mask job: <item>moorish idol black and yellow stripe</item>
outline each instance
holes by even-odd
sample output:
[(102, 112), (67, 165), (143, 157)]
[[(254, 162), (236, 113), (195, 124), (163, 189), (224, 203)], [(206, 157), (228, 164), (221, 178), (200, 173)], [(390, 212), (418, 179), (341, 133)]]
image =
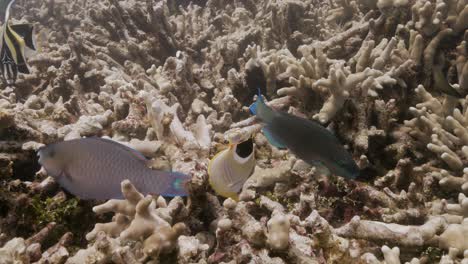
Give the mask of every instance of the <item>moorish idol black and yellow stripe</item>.
[(11, 0), (8, 5), (6, 11), (1, 40), (0, 57), (2, 75), (7, 84), (14, 84), (17, 78), (18, 72), (27, 74), (30, 72), (26, 62), (25, 49), (26, 47), (35, 51), (36, 49), (33, 37), (33, 24), (24, 24), (10, 25), (9, 20), (11, 7), (16, 0)]

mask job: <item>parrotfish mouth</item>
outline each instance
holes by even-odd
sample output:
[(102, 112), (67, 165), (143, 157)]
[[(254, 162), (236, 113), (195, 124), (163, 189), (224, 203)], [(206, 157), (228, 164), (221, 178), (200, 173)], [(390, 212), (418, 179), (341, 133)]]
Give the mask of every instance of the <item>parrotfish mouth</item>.
[(43, 163), (41, 162), (43, 158), (42, 155), (42, 153), (43, 147), (42, 147), (38, 149), (37, 153), (37, 157), (39, 157), (38, 160), (38, 161), (41, 165)]
[(44, 165), (44, 151), (46, 147), (47, 146), (44, 146), (40, 147), (37, 151), (37, 155), (39, 164)]

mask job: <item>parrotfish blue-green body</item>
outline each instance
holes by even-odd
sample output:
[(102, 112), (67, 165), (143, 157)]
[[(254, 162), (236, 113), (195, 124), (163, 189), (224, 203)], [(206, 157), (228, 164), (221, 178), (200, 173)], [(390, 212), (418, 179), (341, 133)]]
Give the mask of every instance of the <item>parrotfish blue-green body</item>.
[(255, 103), (250, 108), (251, 112), (264, 124), (263, 132), (271, 144), (281, 149), (287, 148), (298, 157), (308, 163), (313, 164), (318, 161), (327, 167), (331, 173), (350, 179), (356, 178), (359, 174), (359, 169), (349, 152), (343, 147), (335, 136), (328, 130), (316, 122), (295, 116), (284, 112), (276, 111), (266, 105), (262, 98), (261, 94), (259, 94)]
[(165, 196), (184, 196), (188, 194), (184, 184), (190, 179), (186, 174), (153, 170), (148, 167), (146, 158), (135, 150), (111, 140), (93, 137), (60, 142), (48, 145), (38, 150), (39, 162), (49, 175), (55, 178), (61, 186), (71, 193), (83, 199), (103, 199), (122, 198), (121, 189), (121, 182), (127, 178), (142, 194), (159, 194)]

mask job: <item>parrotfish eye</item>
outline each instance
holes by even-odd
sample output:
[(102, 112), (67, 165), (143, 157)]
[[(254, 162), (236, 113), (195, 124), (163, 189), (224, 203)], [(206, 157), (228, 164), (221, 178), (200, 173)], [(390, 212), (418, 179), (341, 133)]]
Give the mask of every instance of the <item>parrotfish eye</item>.
[(236, 150), (236, 154), (242, 158), (245, 158), (249, 156), (253, 151), (253, 141), (251, 136), (249, 139), (237, 145)]

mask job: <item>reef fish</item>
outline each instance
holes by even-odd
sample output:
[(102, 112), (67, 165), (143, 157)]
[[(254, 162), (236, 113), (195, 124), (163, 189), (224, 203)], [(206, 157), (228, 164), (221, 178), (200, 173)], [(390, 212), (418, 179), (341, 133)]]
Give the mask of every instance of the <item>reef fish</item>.
[(39, 162), (50, 176), (54, 177), (63, 188), (82, 199), (96, 199), (101, 200), (122, 198), (120, 183), (127, 178), (142, 194), (157, 194), (170, 197), (187, 195), (186, 184), (190, 177), (181, 173), (152, 170), (147, 165), (147, 159), (137, 151), (114, 141), (95, 137), (58, 142), (48, 145), (38, 149)]
[(7, 6), (0, 45), (0, 53), (1, 69), (4, 80), (9, 84), (13, 84), (16, 80), (18, 72), (27, 74), (30, 72), (26, 62), (26, 58), (25, 49), (26, 47), (32, 50), (36, 50), (36, 46), (33, 37), (33, 24), (22, 24), (10, 25), (9, 20), (11, 7), (15, 0), (11, 0)]
[(264, 125), (262, 132), (271, 144), (281, 149), (287, 148), (298, 157), (308, 163), (314, 165), (318, 161), (327, 167), (331, 173), (350, 179), (355, 179), (359, 174), (359, 169), (349, 152), (343, 147), (335, 136), (328, 130), (316, 122), (275, 110), (266, 105), (260, 93), (259, 93), (256, 101), (250, 106), (250, 110)]
[(255, 162), (253, 142), (252, 137), (247, 140), (238, 144), (230, 143), (228, 148), (219, 152), (211, 159), (208, 166), (209, 182), (211, 186), (215, 191), (218, 194), (224, 197), (238, 200), (238, 194), (241, 190), (245, 182), (252, 174), (255, 168), (256, 160)]

